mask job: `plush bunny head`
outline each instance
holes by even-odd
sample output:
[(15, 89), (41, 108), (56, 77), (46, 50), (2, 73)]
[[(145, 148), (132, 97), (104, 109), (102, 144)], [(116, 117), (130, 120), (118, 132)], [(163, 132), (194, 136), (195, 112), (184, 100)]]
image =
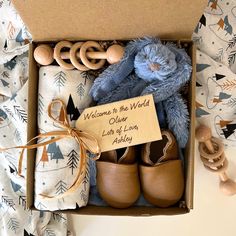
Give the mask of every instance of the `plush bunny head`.
[(169, 50), (166, 46), (160, 43), (156, 43), (154, 44), (149, 44), (141, 49), (136, 55), (135, 58), (134, 63), (135, 71), (138, 76), (144, 80), (148, 82), (151, 82), (155, 80), (163, 80), (176, 70), (177, 66), (177, 64), (175, 58), (175, 54)]

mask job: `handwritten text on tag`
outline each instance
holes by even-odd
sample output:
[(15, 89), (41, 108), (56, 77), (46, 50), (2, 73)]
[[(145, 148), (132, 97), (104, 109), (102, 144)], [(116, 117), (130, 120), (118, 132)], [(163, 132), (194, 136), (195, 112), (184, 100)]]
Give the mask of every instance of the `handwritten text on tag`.
[(162, 138), (160, 129), (155, 108), (154, 100), (152, 95), (148, 95), (144, 96), (138, 97), (104, 105), (92, 107), (85, 109), (76, 123), (76, 128), (83, 131), (93, 134), (97, 139), (102, 152), (140, 144), (154, 141)]

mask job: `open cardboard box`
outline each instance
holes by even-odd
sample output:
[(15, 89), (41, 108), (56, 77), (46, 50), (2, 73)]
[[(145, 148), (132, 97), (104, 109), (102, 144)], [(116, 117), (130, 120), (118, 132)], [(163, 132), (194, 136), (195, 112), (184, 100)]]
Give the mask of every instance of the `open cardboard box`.
[[(138, 0), (106, 0), (97, 2), (90, 0), (85, 1), (67, 0), (60, 1), (46, 0), (29, 0), (25, 1), (19, 0), (12, 0), (15, 6), (32, 35), (34, 41), (30, 44), (29, 59), (29, 72), (28, 139), (29, 140), (38, 135), (37, 122), (38, 68), (33, 56), (33, 51), (38, 42), (55, 42), (66, 39), (74, 41), (83, 40), (124, 40), (147, 36), (157, 36), (163, 39), (167, 39), (185, 47), (192, 60), (193, 71), (188, 96), (190, 116), (190, 135), (188, 144), (185, 151), (186, 166), (185, 171), (186, 185), (183, 200), (179, 205), (167, 208), (147, 207), (140, 207), (136, 206), (125, 209), (116, 209), (109, 207), (87, 206), (79, 209), (62, 211), (65, 213), (70, 213), (96, 215), (119, 215), (138, 216), (161, 215), (171, 215), (188, 213), (193, 207), (194, 155), (195, 123), (195, 47), (190, 38), (193, 31), (197, 23), (206, 4), (206, 0), (199, 0), (191, 4), (188, 0), (150, 0), (146, 1)], [(28, 150), (27, 157), (27, 207), (34, 210), (34, 174), (36, 150)]]

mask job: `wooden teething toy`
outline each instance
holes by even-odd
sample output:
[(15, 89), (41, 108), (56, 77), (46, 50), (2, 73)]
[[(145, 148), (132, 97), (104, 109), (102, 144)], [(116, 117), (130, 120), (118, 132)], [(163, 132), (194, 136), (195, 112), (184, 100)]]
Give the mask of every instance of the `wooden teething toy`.
[(196, 138), (199, 142), (199, 147), (200, 157), (206, 169), (212, 172), (219, 174), (220, 180), (220, 189), (224, 194), (228, 195), (232, 195), (236, 194), (236, 183), (228, 177), (226, 173), (224, 172), (227, 170), (228, 164), (224, 151), (224, 147), (220, 140), (216, 138), (212, 137), (211, 130), (207, 126), (201, 125), (196, 130)]
[[(85, 71), (90, 69), (94, 70), (99, 69), (105, 64), (105, 59), (111, 64), (119, 62), (123, 56), (124, 52), (124, 48), (117, 44), (115, 44), (109, 47), (105, 53), (104, 49), (100, 45), (100, 44), (94, 41), (80, 42), (73, 44), (68, 41), (62, 41), (57, 43), (53, 52), (53, 50), (49, 45), (43, 44), (37, 47), (34, 52), (34, 57), (37, 62), (42, 65), (48, 65), (52, 63), (54, 58), (60, 66), (65, 69), (72, 69), (77, 68), (78, 70)], [(62, 48), (68, 48), (71, 50), (68, 52), (61, 52)], [(71, 63), (64, 62), (64, 59), (70, 59)], [(97, 62), (94, 60), (100, 60)], [(96, 49), (97, 51), (92, 50)], [(81, 65), (80, 60), (82, 63)]]

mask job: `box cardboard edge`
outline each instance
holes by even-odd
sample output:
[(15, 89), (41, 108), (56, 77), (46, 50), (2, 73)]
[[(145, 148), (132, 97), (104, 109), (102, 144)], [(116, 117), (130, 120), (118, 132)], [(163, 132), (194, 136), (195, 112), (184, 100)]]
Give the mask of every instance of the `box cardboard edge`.
[[(81, 215), (115, 215), (138, 216), (144, 216), (165, 215), (180, 214), (184, 214), (188, 213), (190, 209), (193, 209), (193, 192), (194, 164), (193, 160), (194, 156), (195, 118), (195, 67), (196, 63), (195, 52), (196, 50), (192, 40), (187, 39), (175, 40), (170, 39), (169, 41), (172, 41), (177, 43), (184, 42), (191, 43), (192, 51), (191, 55), (192, 59), (193, 70), (191, 80), (190, 90), (191, 106), (190, 114), (191, 118), (190, 128), (191, 132), (187, 157), (188, 161), (185, 195), (186, 205), (187, 208), (182, 208), (174, 207), (162, 209), (158, 208), (151, 209), (151, 213), (142, 213), (142, 209), (146, 209), (148, 212), (148, 207), (135, 207), (129, 208), (119, 213), (121, 211), (107, 206), (105, 211), (102, 207), (90, 206), (84, 207), (77, 210), (64, 210), (58, 212), (66, 213), (70, 213)], [(28, 140), (29, 140), (37, 135), (37, 106), (38, 84), (37, 82), (38, 78), (38, 72), (37, 65), (33, 57), (34, 42), (30, 44), (29, 61), (29, 74), (30, 78), (29, 83), (29, 90), (28, 119), (34, 119), (34, 122), (28, 125)], [(37, 210), (34, 206), (34, 174), (35, 164), (36, 150), (28, 150), (27, 155), (28, 155), (27, 162), (27, 207), (33, 210)], [(134, 208), (138, 212), (140, 208), (140, 213), (136, 212), (137, 213), (133, 212)]]
[(193, 209), (194, 186), (194, 158), (195, 152), (194, 154), (195, 144), (195, 95), (196, 75), (196, 47), (194, 43), (193, 42), (191, 51), (192, 63), (192, 73), (190, 89), (190, 94), (191, 98), (190, 99), (191, 103), (190, 104), (191, 108), (190, 113), (190, 141), (188, 153), (188, 163), (189, 161), (187, 173), (186, 190), (186, 204), (189, 209)]
[[(168, 1), (163, 0), (159, 1), (152, 0), (146, 1), (128, 0), (130, 1), (103, 1), (95, 6), (92, 1), (77, 2), (68, 0), (59, 2), (38, 0), (39, 1), (30, 0), (26, 1), (18, 0), (12, 0), (13, 4), (30, 30), (34, 40), (40, 40), (51, 39), (56, 37), (62, 40), (67, 38), (71, 40), (78, 39), (90, 39), (105, 40), (109, 38), (112, 40), (125, 39), (128, 35), (132, 38), (149, 35), (154, 36), (157, 34), (163, 38), (180, 39), (186, 37), (190, 40), (194, 27), (196, 26), (204, 8), (208, 5), (206, 0), (199, 0), (192, 4), (188, 4), (188, 0)], [(72, 19), (71, 17), (76, 11), (79, 19)], [(64, 23), (67, 27), (59, 27)], [(64, 11), (65, 7), (67, 7), (67, 11)], [(43, 13), (44, 17), (40, 17)], [(142, 28), (141, 33), (139, 27)], [(32, 13), (34, 16), (32, 19)]]
[[(34, 45), (30, 42), (29, 49), (29, 75), (28, 96), (28, 121), (30, 121), (30, 125), (27, 126), (27, 142), (28, 142), (37, 135), (37, 114), (38, 100), (36, 95), (38, 94), (38, 93), (34, 91), (38, 91), (37, 88), (38, 83), (36, 82), (38, 79), (38, 74), (37, 67), (36, 63), (34, 63), (33, 55)], [(35, 167), (35, 163), (36, 149), (28, 149), (27, 152), (27, 174), (26, 178), (27, 184), (26, 182), (27, 204), (27, 208), (32, 208), (33, 205), (34, 207), (34, 179), (35, 173), (34, 171)], [(36, 141), (29, 143), (32, 144), (36, 142)]]

